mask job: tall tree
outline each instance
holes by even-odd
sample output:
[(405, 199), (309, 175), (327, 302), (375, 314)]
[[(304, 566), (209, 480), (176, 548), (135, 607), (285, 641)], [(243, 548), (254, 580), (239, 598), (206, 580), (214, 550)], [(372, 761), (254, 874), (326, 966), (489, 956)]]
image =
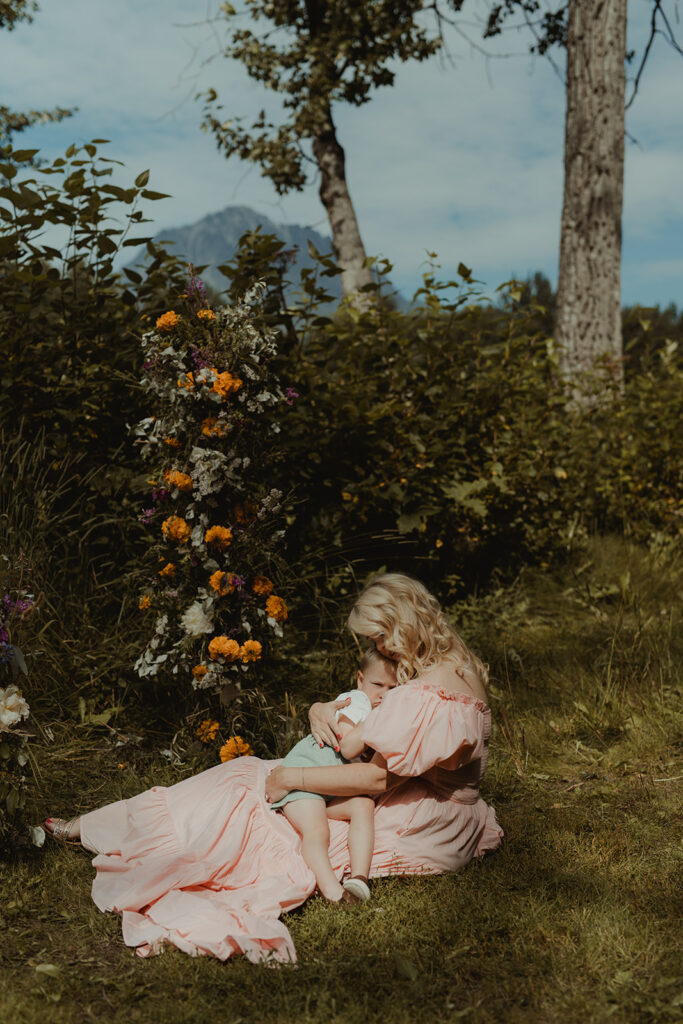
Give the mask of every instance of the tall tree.
[[(19, 132), (33, 124), (59, 121), (66, 117), (71, 115), (72, 111), (59, 107), (49, 111), (41, 111), (15, 112), (5, 105), (0, 105), (0, 144), (9, 140), (13, 133)], [(32, 15), (37, 9), (36, 0), (0, 0), (0, 29), (4, 28), (11, 31), (19, 20), (32, 21)]]
[(661, 36), (679, 55), (683, 53), (664, 7), (665, 0), (651, 0), (650, 35), (641, 50), (629, 100), (625, 102), (626, 66), (637, 54), (626, 52), (627, 0), (568, 0), (555, 9), (541, 12), (539, 0), (503, 0), (491, 9), (485, 35), (497, 35), (510, 14), (521, 13), (535, 39), (531, 51), (546, 55), (554, 45), (566, 46), (566, 103), (563, 202), (555, 336), (560, 344), (561, 367), (568, 380), (595, 369), (598, 361), (604, 377), (620, 386), (623, 381), (620, 281), (625, 126), (625, 111), (634, 101), (656, 37)]
[(562, 214), (556, 324), (555, 334), (560, 350), (560, 365), (565, 375), (572, 380), (600, 360), (602, 371), (619, 385), (623, 379), (620, 282), (624, 156), (625, 75), (627, 0), (569, 0), (567, 35), (566, 109), (564, 156), (564, 190)]
[(321, 200), (329, 218), (334, 248), (341, 271), (343, 293), (362, 305), (361, 292), (373, 282), (348, 185), (344, 150), (338, 138), (333, 112), (335, 102), (359, 106), (368, 102), (374, 89), (394, 84), (393, 60), (426, 59), (438, 49), (441, 41), (418, 22), (424, 0), (246, 0), (245, 6), (254, 23), (267, 23), (264, 31), (233, 27), (238, 16), (231, 4), (224, 3), (220, 9), (231, 27), (224, 55), (242, 62), (250, 76), (281, 96), (284, 116), (278, 127), (268, 121), (264, 111), (249, 128), (242, 127), (243, 118), (226, 119), (218, 114), (217, 93), (212, 89), (205, 96), (204, 128), (212, 131), (226, 156), (236, 155), (261, 166), (262, 174), (271, 179), (279, 195), (306, 186), (309, 166), (319, 172)]

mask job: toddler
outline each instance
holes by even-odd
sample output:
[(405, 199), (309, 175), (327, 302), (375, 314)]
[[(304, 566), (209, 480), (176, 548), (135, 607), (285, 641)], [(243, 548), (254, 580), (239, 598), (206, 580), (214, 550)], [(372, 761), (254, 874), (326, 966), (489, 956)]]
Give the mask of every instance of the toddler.
[[(330, 901), (356, 904), (369, 898), (368, 878), (374, 843), (374, 799), (369, 796), (357, 796), (332, 800), (319, 794), (295, 790), (270, 806), (280, 808), (302, 837), (302, 856), (315, 875), (319, 891)], [(350, 699), (350, 704), (336, 712), (337, 732), (341, 735), (339, 752), (328, 746), (321, 747), (311, 734), (296, 744), (283, 760), (283, 766), (300, 768), (334, 766), (358, 759), (365, 746), (362, 737), (364, 720), (388, 690), (396, 686), (396, 664), (373, 647), (364, 653), (357, 676), (357, 689), (340, 694), (335, 700)], [(328, 819), (349, 821), (348, 840), (352, 875), (341, 886), (333, 871), (328, 853), (330, 837)]]

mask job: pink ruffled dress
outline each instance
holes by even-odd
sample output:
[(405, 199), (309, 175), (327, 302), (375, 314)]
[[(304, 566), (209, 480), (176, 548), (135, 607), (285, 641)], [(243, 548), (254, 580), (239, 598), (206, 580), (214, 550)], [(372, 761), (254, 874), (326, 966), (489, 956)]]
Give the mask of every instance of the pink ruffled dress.
[[(298, 833), (282, 814), (271, 809), (264, 796), (266, 775), (281, 762), (242, 756), (166, 788), (157, 786), (135, 797), (111, 804), (81, 817), (82, 844), (97, 854), (92, 862), (97, 872), (91, 892), (99, 910), (122, 913), (124, 941), (144, 957), (158, 952), (167, 942), (192, 955), (210, 955), (224, 960), (239, 952), (253, 961), (291, 962), (297, 959), (292, 939), (279, 915), (300, 905), (314, 890), (316, 880), (302, 858)], [(404, 779), (377, 801), (372, 876), (454, 872), (475, 858), (498, 848), (503, 834), (493, 811), (479, 796), (479, 785), (486, 767), (491, 721), (488, 706), (471, 696), (449, 693), (430, 684), (415, 681), (390, 691), (365, 721), (364, 740), (386, 758), (389, 770)], [(348, 870), (347, 823), (331, 821), (330, 859), (339, 879)]]

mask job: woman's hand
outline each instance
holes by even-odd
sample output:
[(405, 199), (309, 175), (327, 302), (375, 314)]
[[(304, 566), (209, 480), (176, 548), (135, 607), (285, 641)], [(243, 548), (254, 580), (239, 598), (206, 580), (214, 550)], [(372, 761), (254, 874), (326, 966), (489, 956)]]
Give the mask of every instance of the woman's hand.
[(272, 770), (266, 779), (265, 788), (266, 801), (270, 803), (277, 802), (289, 793), (295, 786), (290, 784), (289, 771), (286, 767), (279, 766)]
[(350, 702), (350, 697), (343, 700), (324, 702), (316, 702), (309, 709), (309, 720), (312, 734), (319, 746), (327, 745), (338, 750), (340, 736), (335, 717), (335, 712), (347, 706)]

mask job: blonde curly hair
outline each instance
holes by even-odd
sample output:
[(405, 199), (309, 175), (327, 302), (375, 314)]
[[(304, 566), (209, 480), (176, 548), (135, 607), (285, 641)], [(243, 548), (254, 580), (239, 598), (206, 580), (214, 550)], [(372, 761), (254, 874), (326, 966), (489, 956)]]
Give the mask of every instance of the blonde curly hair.
[(397, 661), (397, 683), (402, 684), (448, 658), (454, 660), (459, 670), (474, 670), (485, 684), (488, 678), (487, 668), (470, 650), (446, 618), (439, 603), (419, 580), (400, 573), (388, 573), (377, 577), (366, 586), (355, 603), (347, 621), (348, 628), (357, 635), (370, 639), (381, 638), (384, 648), (395, 656)]

